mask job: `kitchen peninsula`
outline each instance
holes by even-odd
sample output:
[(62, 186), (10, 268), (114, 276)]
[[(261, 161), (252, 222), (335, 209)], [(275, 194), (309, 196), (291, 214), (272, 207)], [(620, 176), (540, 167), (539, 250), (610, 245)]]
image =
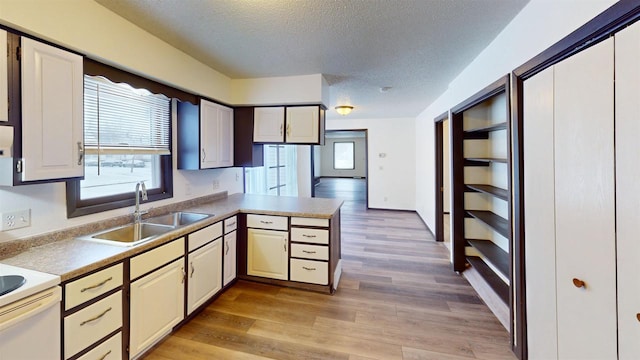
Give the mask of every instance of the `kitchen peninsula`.
[(113, 352), (121, 353), (123, 358), (133, 359), (144, 355), (155, 343), (190, 319), (239, 279), (261, 282), (332, 294), (338, 286), (341, 273), (340, 254), (340, 214), (341, 200), (240, 194), (227, 195), (222, 193), (149, 210), (151, 218), (171, 212), (185, 212), (211, 215), (200, 220), (174, 228), (136, 246), (119, 246), (80, 239), (88, 234), (131, 223), (131, 215), (123, 216), (47, 235), (51, 242), (19, 251), (12, 250), (20, 241), (43, 244), (43, 236), (3, 244), (1, 263), (60, 276), (63, 291), (62, 312), (62, 359), (73, 359)]

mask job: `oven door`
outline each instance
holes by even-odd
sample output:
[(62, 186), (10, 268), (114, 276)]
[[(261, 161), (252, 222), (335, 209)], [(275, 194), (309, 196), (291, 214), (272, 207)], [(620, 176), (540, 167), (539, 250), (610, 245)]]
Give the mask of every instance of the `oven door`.
[(0, 353), (2, 359), (22, 360), (43, 359), (59, 359), (61, 355), (60, 326), (60, 312), (61, 288), (57, 286), (6, 305), (0, 308)]

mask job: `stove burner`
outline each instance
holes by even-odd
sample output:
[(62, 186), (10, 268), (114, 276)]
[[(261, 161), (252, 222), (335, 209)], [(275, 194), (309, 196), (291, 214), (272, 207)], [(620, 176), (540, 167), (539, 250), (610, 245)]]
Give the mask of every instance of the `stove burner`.
[(0, 296), (1, 296), (21, 287), (22, 285), (26, 283), (26, 279), (20, 275), (5, 275), (0, 277)]

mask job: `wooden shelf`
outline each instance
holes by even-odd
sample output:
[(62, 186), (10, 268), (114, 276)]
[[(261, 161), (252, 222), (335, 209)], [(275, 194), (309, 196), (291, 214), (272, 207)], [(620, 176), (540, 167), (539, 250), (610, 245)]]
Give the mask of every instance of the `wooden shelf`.
[(508, 190), (489, 185), (481, 184), (466, 184), (467, 189), (473, 191), (480, 192), (491, 195), (503, 200), (507, 201), (509, 197), (509, 193)]
[(468, 239), (467, 242), (479, 252), (483, 255), (485, 259), (489, 262), (506, 278), (510, 278), (509, 273), (509, 257), (508, 253), (498, 246), (489, 240)]
[(475, 162), (488, 163), (496, 162), (497, 163), (507, 163), (507, 159), (505, 158), (465, 158), (465, 166), (467, 161)]
[(481, 258), (473, 256), (468, 256), (467, 260), (472, 267), (476, 269), (485, 280), (488, 284), (496, 293), (499, 297), (505, 304), (509, 304), (509, 286), (484, 262)]
[(505, 219), (498, 215), (490, 211), (482, 210), (467, 210), (466, 212), (471, 216), (475, 218), (484, 223), (492, 228), (501, 235), (510, 240), (509, 222)]
[(506, 130), (507, 126), (506, 122), (495, 124), (490, 126), (479, 128), (472, 129), (464, 131), (464, 137), (463, 135), (464, 140), (485, 140), (489, 138), (489, 133), (495, 131)]
[(465, 133), (485, 133), (502, 130), (506, 130), (507, 126), (507, 122), (503, 122), (501, 123), (493, 124), (493, 125), (485, 127), (466, 130)]

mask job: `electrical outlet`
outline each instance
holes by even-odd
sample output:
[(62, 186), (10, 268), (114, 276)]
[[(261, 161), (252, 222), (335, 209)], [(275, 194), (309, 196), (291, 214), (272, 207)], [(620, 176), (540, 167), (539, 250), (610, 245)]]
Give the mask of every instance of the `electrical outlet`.
[(4, 212), (0, 214), (0, 218), (2, 222), (0, 224), (0, 231), (4, 231), (16, 229), (30, 226), (30, 208), (25, 210), (9, 212)]
[(219, 189), (220, 185), (220, 184), (219, 180), (213, 180), (212, 186), (214, 191), (215, 190)]

